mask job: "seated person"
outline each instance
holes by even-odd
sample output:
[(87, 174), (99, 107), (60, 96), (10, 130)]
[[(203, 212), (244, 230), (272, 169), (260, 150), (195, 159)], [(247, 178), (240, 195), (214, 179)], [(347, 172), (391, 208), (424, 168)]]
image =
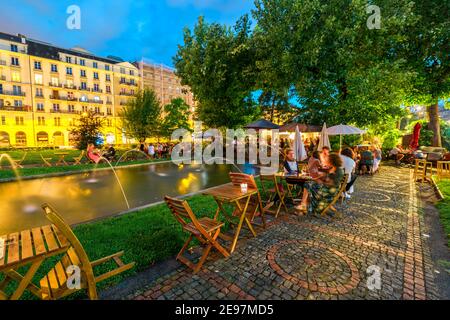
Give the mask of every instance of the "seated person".
[(286, 174), (290, 175), (294, 175), (298, 174), (299, 170), (297, 161), (295, 160), (294, 151), (291, 149), (287, 149), (286, 152), (286, 159), (283, 164), (284, 170)]
[(404, 158), (404, 154), (401, 153), (404, 152), (404, 151), (401, 145), (398, 145), (392, 149), (389, 153), (389, 157), (395, 160), (396, 164), (400, 164), (400, 161)]
[(306, 182), (302, 202), (296, 209), (297, 213), (305, 213), (317, 215), (321, 213), (332, 200), (339, 190), (342, 178), (344, 175), (343, 165), (341, 157), (335, 153), (331, 153), (329, 156), (329, 162), (330, 168), (325, 176)]
[(114, 159), (115, 155), (116, 155), (116, 151), (112, 144), (110, 144), (107, 150), (103, 155), (103, 157), (110, 161), (110, 160)]
[(314, 151), (311, 157), (309, 158), (308, 163), (308, 171), (310, 176), (314, 178), (316, 178), (323, 174), (320, 171), (321, 166), (320, 157), (320, 152), (318, 151)]
[(361, 153), (361, 158), (359, 162), (358, 171), (362, 174), (366, 173), (367, 172), (371, 173), (374, 163), (374, 155), (369, 149), (365, 147)]
[(382, 153), (380, 149), (380, 148), (375, 145), (373, 147), (372, 145), (372, 150), (374, 157), (373, 171), (374, 173), (378, 171), (380, 162), (381, 162), (382, 158)]
[(330, 148), (326, 146), (324, 146), (320, 154), (320, 160), (323, 168), (324, 166), (324, 168), (328, 167), (328, 158), (330, 154)]
[(96, 149), (94, 144), (93, 143), (89, 143), (87, 147), (87, 158), (91, 161), (97, 164), (98, 163), (99, 163), (101, 159), (101, 155), (99, 153)]
[(352, 196), (349, 194), (353, 193), (353, 185), (357, 177), (355, 173), (356, 166), (356, 162), (354, 160), (355, 155), (354, 154), (351, 148), (346, 148), (341, 151), (341, 157), (343, 164), (342, 168), (343, 168), (345, 174), (348, 174), (347, 187), (345, 195), (346, 198), (350, 198)]

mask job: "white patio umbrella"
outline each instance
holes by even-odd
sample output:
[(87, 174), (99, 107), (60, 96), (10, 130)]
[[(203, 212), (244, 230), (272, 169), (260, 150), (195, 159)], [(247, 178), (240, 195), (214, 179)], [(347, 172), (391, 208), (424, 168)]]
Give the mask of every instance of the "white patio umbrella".
[(294, 147), (295, 157), (297, 161), (302, 161), (306, 159), (307, 157), (307, 153), (303, 142), (302, 135), (297, 125), (295, 131)]
[(323, 126), (322, 130), (320, 134), (319, 139), (318, 151), (322, 151), (323, 147), (325, 147), (325, 146), (331, 149), (331, 147), (329, 139), (327, 130), (326, 123), (324, 123)]
[(342, 125), (338, 125), (328, 128), (327, 132), (329, 136), (330, 135), (339, 135), (340, 137), (340, 150), (342, 147), (342, 135), (364, 134), (367, 131), (348, 125), (344, 125), (340, 124)]

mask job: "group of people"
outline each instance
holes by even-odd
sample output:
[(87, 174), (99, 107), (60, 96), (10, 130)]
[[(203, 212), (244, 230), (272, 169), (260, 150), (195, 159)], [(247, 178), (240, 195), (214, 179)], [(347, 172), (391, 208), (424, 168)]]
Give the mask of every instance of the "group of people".
[[(365, 148), (357, 154), (350, 148), (343, 149), (340, 154), (336, 153), (332, 153), (328, 147), (323, 147), (322, 151), (313, 151), (303, 172), (308, 174), (312, 179), (298, 185), (303, 191), (301, 203), (294, 208), (298, 214), (310, 214), (317, 215), (321, 213), (332, 200), (341, 187), (342, 180), (345, 174), (348, 174), (346, 189), (343, 196), (350, 198), (353, 191), (353, 185), (357, 177), (357, 174), (363, 166), (369, 166), (378, 168), (379, 162), (381, 159), (381, 152), (375, 146), (372, 150)], [(286, 149), (286, 159), (283, 165), (287, 181), (289, 184), (289, 175), (295, 175), (300, 173), (298, 163), (295, 159), (294, 151), (291, 149)]]
[(92, 143), (88, 143), (86, 154), (87, 158), (92, 162), (96, 164), (100, 162), (102, 158), (106, 159), (109, 161), (115, 160), (114, 159), (116, 155), (116, 151), (113, 144), (109, 144), (105, 149), (101, 150), (97, 149), (94, 144), (94, 143), (90, 142)]
[(155, 159), (160, 159), (166, 157), (170, 154), (173, 147), (173, 144), (165, 143), (157, 143), (155, 144), (151, 143), (149, 144), (144, 141), (140, 142), (139, 150), (144, 153), (148, 155), (150, 158)]

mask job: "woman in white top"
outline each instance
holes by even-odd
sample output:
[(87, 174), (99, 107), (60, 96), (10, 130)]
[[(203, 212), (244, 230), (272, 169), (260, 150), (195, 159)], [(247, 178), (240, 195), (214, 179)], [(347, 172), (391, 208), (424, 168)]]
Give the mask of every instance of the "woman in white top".
[(148, 153), (151, 158), (154, 158), (155, 152), (155, 148), (153, 144), (150, 144), (149, 148), (148, 146)]
[(356, 178), (355, 173), (356, 163), (354, 160), (354, 154), (351, 148), (346, 148), (341, 151), (341, 158), (342, 160), (344, 173), (349, 175), (347, 183), (349, 184), (351, 183), (350, 187), (346, 193), (346, 197), (350, 199), (350, 194), (353, 193), (353, 183)]

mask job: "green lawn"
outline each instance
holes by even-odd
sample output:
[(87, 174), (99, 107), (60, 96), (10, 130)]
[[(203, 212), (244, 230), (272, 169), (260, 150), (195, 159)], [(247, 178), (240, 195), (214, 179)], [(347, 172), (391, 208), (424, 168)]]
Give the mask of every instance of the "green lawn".
[[(28, 176), (58, 173), (77, 171), (83, 171), (92, 170), (95, 166), (94, 164), (88, 163), (86, 158), (84, 158), (81, 165), (70, 165), (74, 161), (72, 157), (76, 157), (80, 155), (80, 151), (76, 150), (64, 150), (64, 152), (68, 152), (69, 154), (65, 159), (69, 164), (69, 166), (57, 166), (49, 167), (43, 166), (43, 162), (40, 156), (41, 153), (45, 157), (52, 158), (52, 163), (55, 164), (58, 159), (55, 153), (59, 150), (44, 150), (40, 151), (28, 151), (26, 157), (22, 165), (26, 166), (22, 169), (18, 169), (20, 176)], [(15, 177), (15, 173), (9, 166), (9, 164), (4, 158), (0, 164), (0, 179), (7, 179)], [(137, 153), (137, 160), (126, 162), (121, 161), (119, 165), (137, 164), (154, 162), (162, 160), (156, 160), (145, 159), (144, 155)], [(14, 159), (20, 159), (24, 153), (23, 151), (15, 151), (1, 152), (0, 150), (0, 154), (5, 153), (9, 155)], [(117, 150), (116, 161), (111, 161), (114, 166), (116, 162), (125, 151), (126, 150)], [(105, 163), (101, 163), (96, 167), (101, 168), (108, 167), (109, 165)]]
[(448, 244), (450, 248), (450, 181), (449, 179), (445, 179), (437, 182), (439, 188), (445, 198), (438, 202), (437, 207), (439, 211), (442, 224), (448, 237)]
[[(181, 226), (175, 219), (165, 204), (160, 204), (147, 209), (90, 223), (80, 225), (74, 228), (75, 233), (84, 247), (91, 261), (119, 251), (124, 250), (123, 262), (127, 263), (132, 261), (136, 262), (136, 267), (127, 272), (109, 279), (101, 283), (98, 288), (104, 288), (115, 284), (132, 275), (149, 267), (156, 262), (164, 260), (177, 254), (186, 238), (186, 233), (182, 232)], [(214, 216), (216, 205), (212, 197), (197, 195), (187, 199), (193, 210), (199, 216)], [(42, 266), (34, 280), (35, 284), (54, 265), (55, 259), (48, 261)], [(86, 298), (84, 291), (71, 296), (68, 298)], [(36, 299), (30, 293), (26, 292), (22, 299)], [(109, 271), (110, 266), (95, 269), (99, 272)], [(14, 289), (10, 286), (7, 291)]]

